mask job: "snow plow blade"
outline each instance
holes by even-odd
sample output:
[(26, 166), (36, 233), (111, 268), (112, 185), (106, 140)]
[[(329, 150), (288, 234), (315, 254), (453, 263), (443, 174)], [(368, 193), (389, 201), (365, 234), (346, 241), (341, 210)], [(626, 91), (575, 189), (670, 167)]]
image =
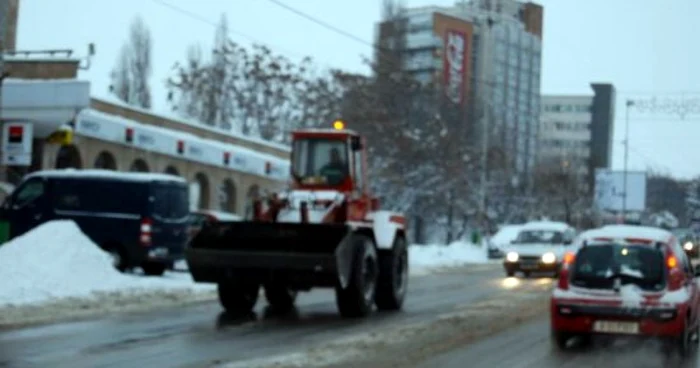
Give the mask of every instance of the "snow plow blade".
[(256, 279), (263, 283), (270, 278), (282, 278), (310, 286), (334, 286), (339, 280), (343, 286), (349, 276), (353, 253), (350, 244), (351, 228), (344, 224), (311, 224), (260, 222), (250, 221), (246, 222), (224, 222), (207, 225), (193, 238), (185, 252), (185, 258), (194, 281), (199, 282), (218, 282), (238, 277), (249, 279)]

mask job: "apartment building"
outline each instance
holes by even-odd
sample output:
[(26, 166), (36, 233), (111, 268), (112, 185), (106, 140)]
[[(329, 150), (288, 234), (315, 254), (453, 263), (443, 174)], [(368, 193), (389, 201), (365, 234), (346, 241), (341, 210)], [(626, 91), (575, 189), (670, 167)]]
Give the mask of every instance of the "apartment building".
[(545, 167), (561, 166), (578, 173), (592, 186), (596, 168), (609, 168), (612, 160), (612, 143), (614, 119), (615, 89), (612, 84), (596, 83), (591, 84), (594, 95), (543, 95), (541, 117), (540, 121), (538, 162)]
[[(539, 127), (543, 8), (539, 5), (511, 0), (473, 0), (458, 2), (452, 7), (427, 6), (405, 9), (406, 31), (402, 61), (404, 69), (411, 72), (417, 80), (427, 83), (436, 82), (441, 85), (447, 98), (465, 110), (465, 126), (472, 143), (478, 146), (488, 131), (489, 147), (500, 147), (510, 160), (511, 168), (527, 179), (534, 170), (537, 156), (537, 132)], [(377, 25), (379, 42), (385, 37), (385, 22)]]

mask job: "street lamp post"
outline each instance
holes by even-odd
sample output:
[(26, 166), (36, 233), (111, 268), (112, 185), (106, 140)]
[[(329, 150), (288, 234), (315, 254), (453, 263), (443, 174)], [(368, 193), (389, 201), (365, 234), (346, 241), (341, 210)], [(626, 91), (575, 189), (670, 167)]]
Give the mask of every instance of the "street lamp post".
[(626, 219), (627, 205), (627, 194), (628, 190), (627, 186), (628, 172), (628, 164), (629, 142), (629, 113), (630, 107), (634, 105), (634, 101), (628, 99), (626, 102), (625, 129), (625, 136), (624, 143), (625, 149), (624, 153), (623, 184), (623, 189), (622, 196), (623, 194), (622, 212), (623, 224)]

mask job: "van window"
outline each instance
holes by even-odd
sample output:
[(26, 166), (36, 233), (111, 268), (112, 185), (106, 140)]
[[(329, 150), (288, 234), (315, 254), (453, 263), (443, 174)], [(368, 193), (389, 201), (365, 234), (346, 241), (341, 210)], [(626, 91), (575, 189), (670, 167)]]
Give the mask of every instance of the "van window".
[(45, 187), (44, 182), (40, 179), (34, 179), (26, 182), (17, 194), (14, 200), (14, 205), (20, 207), (25, 205), (33, 201), (43, 195), (45, 191)]
[(599, 289), (612, 289), (616, 278), (620, 279), (621, 285), (634, 284), (644, 290), (654, 291), (662, 289), (665, 285), (665, 272), (664, 257), (662, 251), (648, 245), (632, 245), (606, 244), (585, 247), (580, 250), (576, 256), (571, 280), (574, 285), (581, 287)]
[(153, 213), (154, 217), (162, 219), (175, 220), (186, 218), (189, 216), (189, 194), (187, 188), (169, 185), (158, 185), (154, 187), (153, 194)]
[(54, 181), (54, 209), (61, 211), (70, 211), (93, 212), (127, 214), (135, 214), (139, 215), (143, 213), (145, 201), (145, 185), (137, 183), (114, 181), (69, 179)]

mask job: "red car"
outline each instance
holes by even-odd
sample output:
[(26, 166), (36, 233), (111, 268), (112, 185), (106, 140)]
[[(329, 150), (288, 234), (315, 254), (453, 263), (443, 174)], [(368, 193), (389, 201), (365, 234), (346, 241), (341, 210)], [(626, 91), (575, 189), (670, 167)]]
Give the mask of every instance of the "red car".
[(565, 255), (561, 273), (551, 298), (551, 331), (553, 340), (558, 348), (566, 349), (570, 338), (580, 336), (585, 342), (595, 335), (616, 335), (660, 338), (671, 344), (664, 344), (686, 357), (698, 347), (700, 292), (694, 278), (699, 275), (693, 268), (678, 239), (668, 231), (650, 227), (623, 225), (612, 225), (583, 232), (577, 240), (573, 250)]

